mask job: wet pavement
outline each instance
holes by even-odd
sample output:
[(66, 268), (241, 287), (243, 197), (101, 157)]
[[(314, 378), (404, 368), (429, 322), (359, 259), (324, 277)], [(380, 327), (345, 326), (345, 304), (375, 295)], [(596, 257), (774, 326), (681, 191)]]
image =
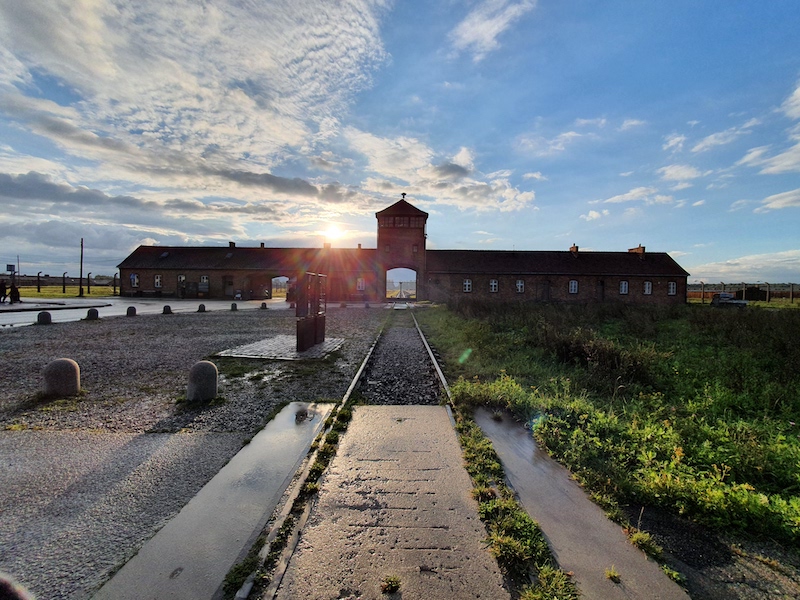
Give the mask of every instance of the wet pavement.
[(99, 318), (125, 316), (129, 307), (135, 308), (137, 315), (152, 314), (161, 314), (165, 306), (170, 306), (172, 313), (197, 312), (200, 304), (204, 305), (207, 311), (231, 310), (231, 306), (235, 303), (238, 310), (260, 309), (264, 301), (268, 308), (274, 310), (295, 310), (283, 299), (238, 301), (224, 300), (182, 300), (171, 298), (149, 299), (110, 297), (54, 299), (30, 299), (22, 297), (22, 302), (11, 305), (7, 303), (0, 304), (0, 327), (8, 327), (30, 325), (36, 323), (38, 312), (49, 311), (53, 323), (84, 320), (90, 308), (97, 309)]
[[(358, 598), (363, 600), (394, 597), (402, 600), (476, 598), (499, 600), (510, 597), (496, 562), (487, 550), (485, 529), (477, 514), (478, 503), (471, 496), (472, 483), (463, 466), (461, 449), (447, 411), (443, 406), (356, 406), (353, 419), (323, 480), (318, 498), (275, 597), (286, 600), (302, 598)], [(381, 581), (388, 576), (398, 576), (401, 590), (392, 596), (381, 593)]]
[[(93, 597), (97, 600), (201, 600), (215, 597), (228, 571), (248, 550), (270, 517), (330, 411), (332, 404), (310, 404), (293, 402), (286, 407), (260, 432), (172, 519)], [(307, 409), (309, 418), (297, 420), (296, 416), (301, 408)]]
[[(600, 508), (589, 499), (586, 493), (571, 477), (570, 472), (538, 448), (530, 432), (506, 414), (501, 421), (494, 420), (491, 412), (480, 408), (475, 414), (476, 421), (491, 442), (500, 458), (508, 480), (526, 511), (538, 522), (561, 569), (573, 573), (573, 578), (583, 598), (587, 600), (686, 600), (690, 597), (662, 572), (658, 564), (630, 543), (619, 525), (609, 520)], [(613, 566), (620, 576), (620, 584), (614, 584), (604, 573)]]

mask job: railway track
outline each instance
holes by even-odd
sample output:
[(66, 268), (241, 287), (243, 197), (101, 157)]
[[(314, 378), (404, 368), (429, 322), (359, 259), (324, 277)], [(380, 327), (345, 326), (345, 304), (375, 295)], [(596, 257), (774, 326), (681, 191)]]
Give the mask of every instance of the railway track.
[(366, 368), (361, 372), (355, 388), (361, 395), (367, 404), (378, 405), (436, 405), (441, 402), (443, 393), (449, 395), (449, 388), (430, 348), (411, 310), (399, 310), (393, 312), (391, 323), (382, 331), (366, 362)]

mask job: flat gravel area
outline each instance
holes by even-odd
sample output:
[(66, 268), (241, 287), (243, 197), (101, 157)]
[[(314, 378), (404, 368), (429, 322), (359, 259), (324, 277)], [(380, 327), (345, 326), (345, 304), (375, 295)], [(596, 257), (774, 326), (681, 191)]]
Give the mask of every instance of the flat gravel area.
[(378, 405), (436, 405), (440, 403), (440, 385), (433, 367), (409, 310), (399, 310), (394, 312), (391, 327), (385, 330), (370, 359), (365, 375), (361, 381), (359, 389), (369, 404)]
[[(0, 570), (11, 574), (40, 598), (86, 599), (149, 538), (187, 503), (262, 426), (279, 404), (292, 400), (341, 399), (388, 312), (377, 308), (336, 308), (328, 310), (327, 335), (346, 339), (342, 348), (323, 360), (275, 361), (213, 358), (216, 352), (294, 331), (295, 318), (287, 311), (244, 311), (126, 317), (0, 330), (0, 352), (5, 366), (0, 374), (0, 549)], [(52, 359), (70, 357), (79, 363), (84, 394), (78, 399), (41, 400), (42, 370)], [(188, 406), (179, 400), (185, 393), (188, 371), (196, 361), (211, 358), (220, 368), (219, 401), (202, 408)]]

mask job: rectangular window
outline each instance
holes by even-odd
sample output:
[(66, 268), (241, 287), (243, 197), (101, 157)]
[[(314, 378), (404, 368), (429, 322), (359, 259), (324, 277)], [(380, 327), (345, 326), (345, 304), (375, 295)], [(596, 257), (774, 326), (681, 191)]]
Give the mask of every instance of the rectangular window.
[(498, 292), (499, 288), (499, 283), (497, 279), (491, 279), (489, 284), (490, 292), (494, 293)]
[(130, 276), (130, 283), (132, 288), (138, 288), (139, 286), (139, 275), (133, 272)]
[(411, 217), (410, 226), (413, 228), (423, 228), (425, 223), (424, 217)]
[(200, 278), (200, 283), (203, 283), (208, 284), (209, 282), (209, 276), (205, 275), (201, 275)]
[(409, 217), (395, 217), (395, 227), (401, 228), (404, 227), (408, 227), (409, 225)]
[(178, 276), (178, 280), (179, 284), (181, 284), (185, 283), (186, 279), (186, 276), (182, 274), (179, 274)]
[(524, 280), (520, 279), (516, 280), (516, 289), (517, 293), (524, 293), (525, 286), (524, 284)]
[(358, 278), (356, 287), (357, 291), (362, 292), (360, 291), (365, 291), (365, 279), (363, 278)]
[(677, 286), (676, 282), (668, 282), (668, 295), (676, 295), (677, 293)]
[(413, 246), (412, 244), (412, 253), (418, 253), (418, 245), (414, 244)]
[(470, 293), (472, 290), (472, 280), (470, 279), (464, 279), (463, 282), (463, 292), (466, 293)]
[(624, 280), (620, 281), (619, 288), (619, 293), (622, 295), (627, 295), (628, 293), (628, 281)]
[(650, 281), (645, 281), (644, 283), (644, 287), (643, 291), (644, 295), (651, 295), (652, 293), (652, 282)]
[(578, 292), (578, 281), (576, 280), (570, 280), (569, 283), (569, 293), (572, 294), (577, 294)]
[(154, 287), (157, 289), (162, 287), (162, 276), (161, 274), (157, 274), (155, 275), (154, 276)]

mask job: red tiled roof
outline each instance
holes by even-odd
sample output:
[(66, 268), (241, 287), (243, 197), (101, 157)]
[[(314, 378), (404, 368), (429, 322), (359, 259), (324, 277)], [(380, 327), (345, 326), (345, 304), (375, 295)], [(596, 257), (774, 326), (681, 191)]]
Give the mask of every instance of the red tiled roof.
[(491, 251), (469, 250), (428, 250), (426, 253), (427, 273), (494, 274), (540, 275), (669, 276), (684, 277), (690, 275), (667, 254), (658, 252), (642, 254), (623, 252), (579, 252), (575, 255), (568, 251)]

